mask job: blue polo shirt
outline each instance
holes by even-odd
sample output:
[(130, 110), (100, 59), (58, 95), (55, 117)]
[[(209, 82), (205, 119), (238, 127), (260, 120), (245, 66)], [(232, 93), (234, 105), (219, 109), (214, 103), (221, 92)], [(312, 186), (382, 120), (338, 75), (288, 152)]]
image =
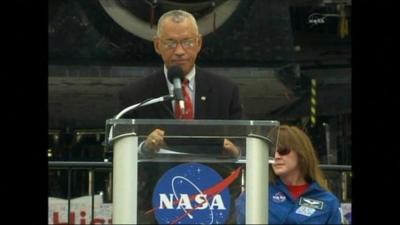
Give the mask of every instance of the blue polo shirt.
[[(331, 193), (325, 190), (316, 182), (312, 182), (306, 191), (297, 199), (293, 199), (286, 185), (279, 179), (274, 186), (271, 182), (269, 188), (269, 224), (342, 224), (342, 218), (339, 200)], [(237, 217), (236, 215), (237, 224), (245, 224), (245, 193), (243, 192), (236, 201), (236, 207)]]

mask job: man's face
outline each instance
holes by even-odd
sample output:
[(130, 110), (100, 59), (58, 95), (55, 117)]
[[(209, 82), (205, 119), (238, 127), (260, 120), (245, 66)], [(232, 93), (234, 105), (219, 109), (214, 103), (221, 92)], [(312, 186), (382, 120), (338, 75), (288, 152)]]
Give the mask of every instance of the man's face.
[(197, 34), (195, 28), (189, 19), (185, 19), (185, 20), (179, 23), (175, 23), (168, 17), (164, 22), (160, 34), (160, 36), (154, 39), (154, 44), (155, 50), (162, 58), (167, 68), (169, 68), (173, 65), (181, 66), (185, 75), (189, 73), (195, 63), (198, 54), (201, 48), (202, 42), (201, 36)]

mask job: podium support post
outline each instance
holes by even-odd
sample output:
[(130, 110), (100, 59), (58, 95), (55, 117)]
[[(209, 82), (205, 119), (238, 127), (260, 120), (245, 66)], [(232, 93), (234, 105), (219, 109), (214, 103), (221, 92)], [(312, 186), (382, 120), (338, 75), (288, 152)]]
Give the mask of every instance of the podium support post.
[(138, 159), (138, 152), (137, 148), (138, 144), (138, 138), (135, 136), (128, 136), (116, 140), (114, 145), (113, 168), (113, 216), (112, 214), (113, 224), (137, 224), (137, 191), (138, 169), (137, 161)]
[(268, 177), (269, 173), (268, 168), (269, 151), (268, 144), (262, 139), (258, 137), (247, 137), (246, 140), (246, 160), (246, 224), (268, 224), (268, 198)]

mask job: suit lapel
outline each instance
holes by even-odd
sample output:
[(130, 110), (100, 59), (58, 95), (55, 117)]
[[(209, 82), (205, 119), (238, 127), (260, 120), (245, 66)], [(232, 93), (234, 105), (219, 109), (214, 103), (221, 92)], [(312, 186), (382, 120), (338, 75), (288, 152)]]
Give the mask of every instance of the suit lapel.
[[(153, 83), (154, 84), (154, 88), (152, 88), (152, 96), (155, 98), (170, 94), (169, 93), (166, 83), (166, 80), (163, 72), (158, 72), (153, 78), (152, 84)], [(155, 112), (158, 112), (158, 118), (166, 119), (170, 119), (174, 118), (171, 102), (170, 101), (166, 101), (155, 105), (154, 104)]]
[(212, 89), (209, 83), (206, 79), (205, 75), (200, 71), (202, 70), (197, 69), (195, 79), (196, 83), (195, 96), (195, 118), (198, 119), (203, 119), (209, 114), (208, 109), (208, 103), (209, 99), (208, 98)]

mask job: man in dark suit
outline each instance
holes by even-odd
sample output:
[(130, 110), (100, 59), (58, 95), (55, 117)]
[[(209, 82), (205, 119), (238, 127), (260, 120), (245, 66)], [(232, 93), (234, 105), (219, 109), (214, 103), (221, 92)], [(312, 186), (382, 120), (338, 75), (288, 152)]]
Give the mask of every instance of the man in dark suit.
[[(185, 104), (189, 104), (190, 114), (179, 118), (190, 119), (243, 119), (242, 106), (240, 102), (238, 86), (225, 77), (210, 73), (195, 66), (196, 58), (202, 47), (202, 37), (198, 30), (197, 24), (195, 19), (191, 14), (181, 10), (173, 10), (164, 14), (158, 21), (157, 34), (154, 40), (154, 46), (155, 50), (162, 58), (164, 62), (164, 69), (151, 75), (146, 76), (135, 82), (126, 86), (120, 93), (120, 103), (122, 108), (138, 103), (150, 98), (154, 98), (173, 93), (173, 85), (167, 78), (168, 70), (173, 66), (177, 66), (182, 69), (184, 77), (188, 82), (182, 87), (186, 91), (185, 100)], [(132, 112), (126, 116), (130, 118), (153, 119), (170, 119), (177, 118), (176, 114), (179, 109), (175, 107), (175, 101), (158, 103), (143, 107)], [(161, 147), (165, 145), (164, 138), (164, 131), (160, 129), (156, 129), (147, 138), (145, 142), (145, 149), (152, 151), (158, 151)], [(225, 139), (224, 144), (224, 148), (232, 147), (232, 143)]]

